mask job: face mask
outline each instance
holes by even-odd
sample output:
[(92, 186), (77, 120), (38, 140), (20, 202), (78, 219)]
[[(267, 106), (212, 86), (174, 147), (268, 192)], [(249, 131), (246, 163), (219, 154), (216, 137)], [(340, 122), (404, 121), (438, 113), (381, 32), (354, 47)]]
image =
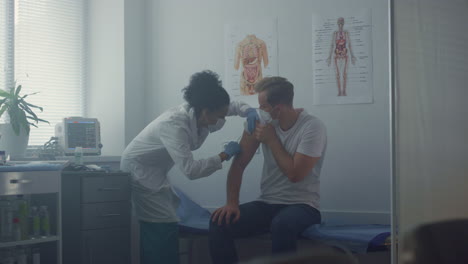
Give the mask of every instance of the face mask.
[(274, 119), (269, 123), (274, 126), (279, 126), (279, 120), (278, 119)]
[(224, 125), (226, 121), (225, 119), (218, 118), (218, 119), (215, 125), (208, 125), (208, 129), (210, 133), (214, 132), (222, 128)]
[(272, 119), (270, 114), (267, 112), (260, 109), (256, 109), (257, 113), (259, 117), (260, 124), (265, 124), (270, 123)]
[(259, 118), (261, 124), (271, 124), (275, 126), (278, 124), (278, 120), (276, 119), (272, 119), (271, 114), (263, 110), (259, 109), (256, 109), (258, 114)]

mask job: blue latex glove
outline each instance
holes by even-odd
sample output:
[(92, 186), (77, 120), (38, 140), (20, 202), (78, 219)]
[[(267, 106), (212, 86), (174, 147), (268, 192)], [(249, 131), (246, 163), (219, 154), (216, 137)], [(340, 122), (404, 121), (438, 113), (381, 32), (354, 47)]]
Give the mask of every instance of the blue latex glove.
[(230, 142), (224, 146), (224, 154), (225, 152), (228, 156), (227, 160), (228, 160), (232, 159), (230, 158), (240, 153), (241, 152), (241, 148), (239, 144), (240, 143), (234, 142), (236, 141), (232, 141)]
[(256, 121), (259, 120), (259, 117), (255, 108), (250, 108), (246, 110), (247, 126), (248, 124), (247, 129), (250, 134), (251, 134), (254, 132), (256, 124)]

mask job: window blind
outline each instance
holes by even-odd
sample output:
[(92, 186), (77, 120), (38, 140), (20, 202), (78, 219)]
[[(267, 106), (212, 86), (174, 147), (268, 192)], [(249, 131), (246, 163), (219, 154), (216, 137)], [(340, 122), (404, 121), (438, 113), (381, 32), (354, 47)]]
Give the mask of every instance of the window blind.
[(46, 123), (39, 123), (38, 128), (32, 127), (30, 134), (29, 145), (42, 145), (54, 135), (55, 124), (67, 116), (83, 116), (84, 110), (84, 92), (86, 69), (86, 6), (85, 0), (15, 0), (14, 43), (14, 76), (17, 83), (23, 85), (23, 93), (38, 93), (27, 98), (31, 104), (43, 107), (43, 112), (37, 112), (39, 118), (49, 121), (50, 125)]
[[(0, 0), (0, 68), (1, 72), (0, 79), (0, 85), (1, 89), (6, 89), (13, 85), (13, 32), (14, 21), (13, 18), (13, 0)], [(4, 120), (4, 117), (1, 118)]]

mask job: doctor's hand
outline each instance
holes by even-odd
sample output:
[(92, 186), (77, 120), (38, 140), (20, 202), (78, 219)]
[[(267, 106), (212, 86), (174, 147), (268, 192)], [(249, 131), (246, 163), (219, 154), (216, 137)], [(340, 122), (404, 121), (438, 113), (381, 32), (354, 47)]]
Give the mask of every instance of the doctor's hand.
[(263, 125), (257, 122), (257, 125), (255, 131), (255, 138), (259, 141), (263, 143), (268, 145), (278, 138), (277, 137), (275, 129), (271, 124), (267, 124)]
[(250, 134), (251, 134), (255, 131), (256, 121), (260, 120), (257, 112), (255, 108), (248, 108), (246, 112), (247, 126), (248, 124), (247, 129), (249, 133)]
[(234, 142), (236, 141), (232, 141), (230, 142), (224, 146), (224, 150), (223, 152), (228, 156), (226, 160), (230, 160), (230, 158), (240, 153), (241, 152), (241, 148), (239, 144), (240, 143)]
[(240, 217), (240, 210), (238, 205), (230, 205), (228, 204), (223, 207), (219, 208), (213, 212), (211, 218), (212, 222), (216, 223), (217, 221), (218, 225), (220, 225), (224, 224), (228, 225), (232, 223), (234, 223), (238, 221)]

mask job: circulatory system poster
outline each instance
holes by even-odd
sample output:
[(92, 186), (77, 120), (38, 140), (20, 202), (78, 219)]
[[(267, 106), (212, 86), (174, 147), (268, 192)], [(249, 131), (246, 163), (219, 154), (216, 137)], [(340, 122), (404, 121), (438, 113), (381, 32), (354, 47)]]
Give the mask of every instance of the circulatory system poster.
[(312, 24), (313, 38), (313, 101), (315, 105), (328, 104), (346, 104), (369, 103), (373, 103), (372, 66), (372, 36), (371, 9), (366, 9), (361, 11), (352, 13), (348, 12), (339, 13), (331, 15), (314, 15)]

